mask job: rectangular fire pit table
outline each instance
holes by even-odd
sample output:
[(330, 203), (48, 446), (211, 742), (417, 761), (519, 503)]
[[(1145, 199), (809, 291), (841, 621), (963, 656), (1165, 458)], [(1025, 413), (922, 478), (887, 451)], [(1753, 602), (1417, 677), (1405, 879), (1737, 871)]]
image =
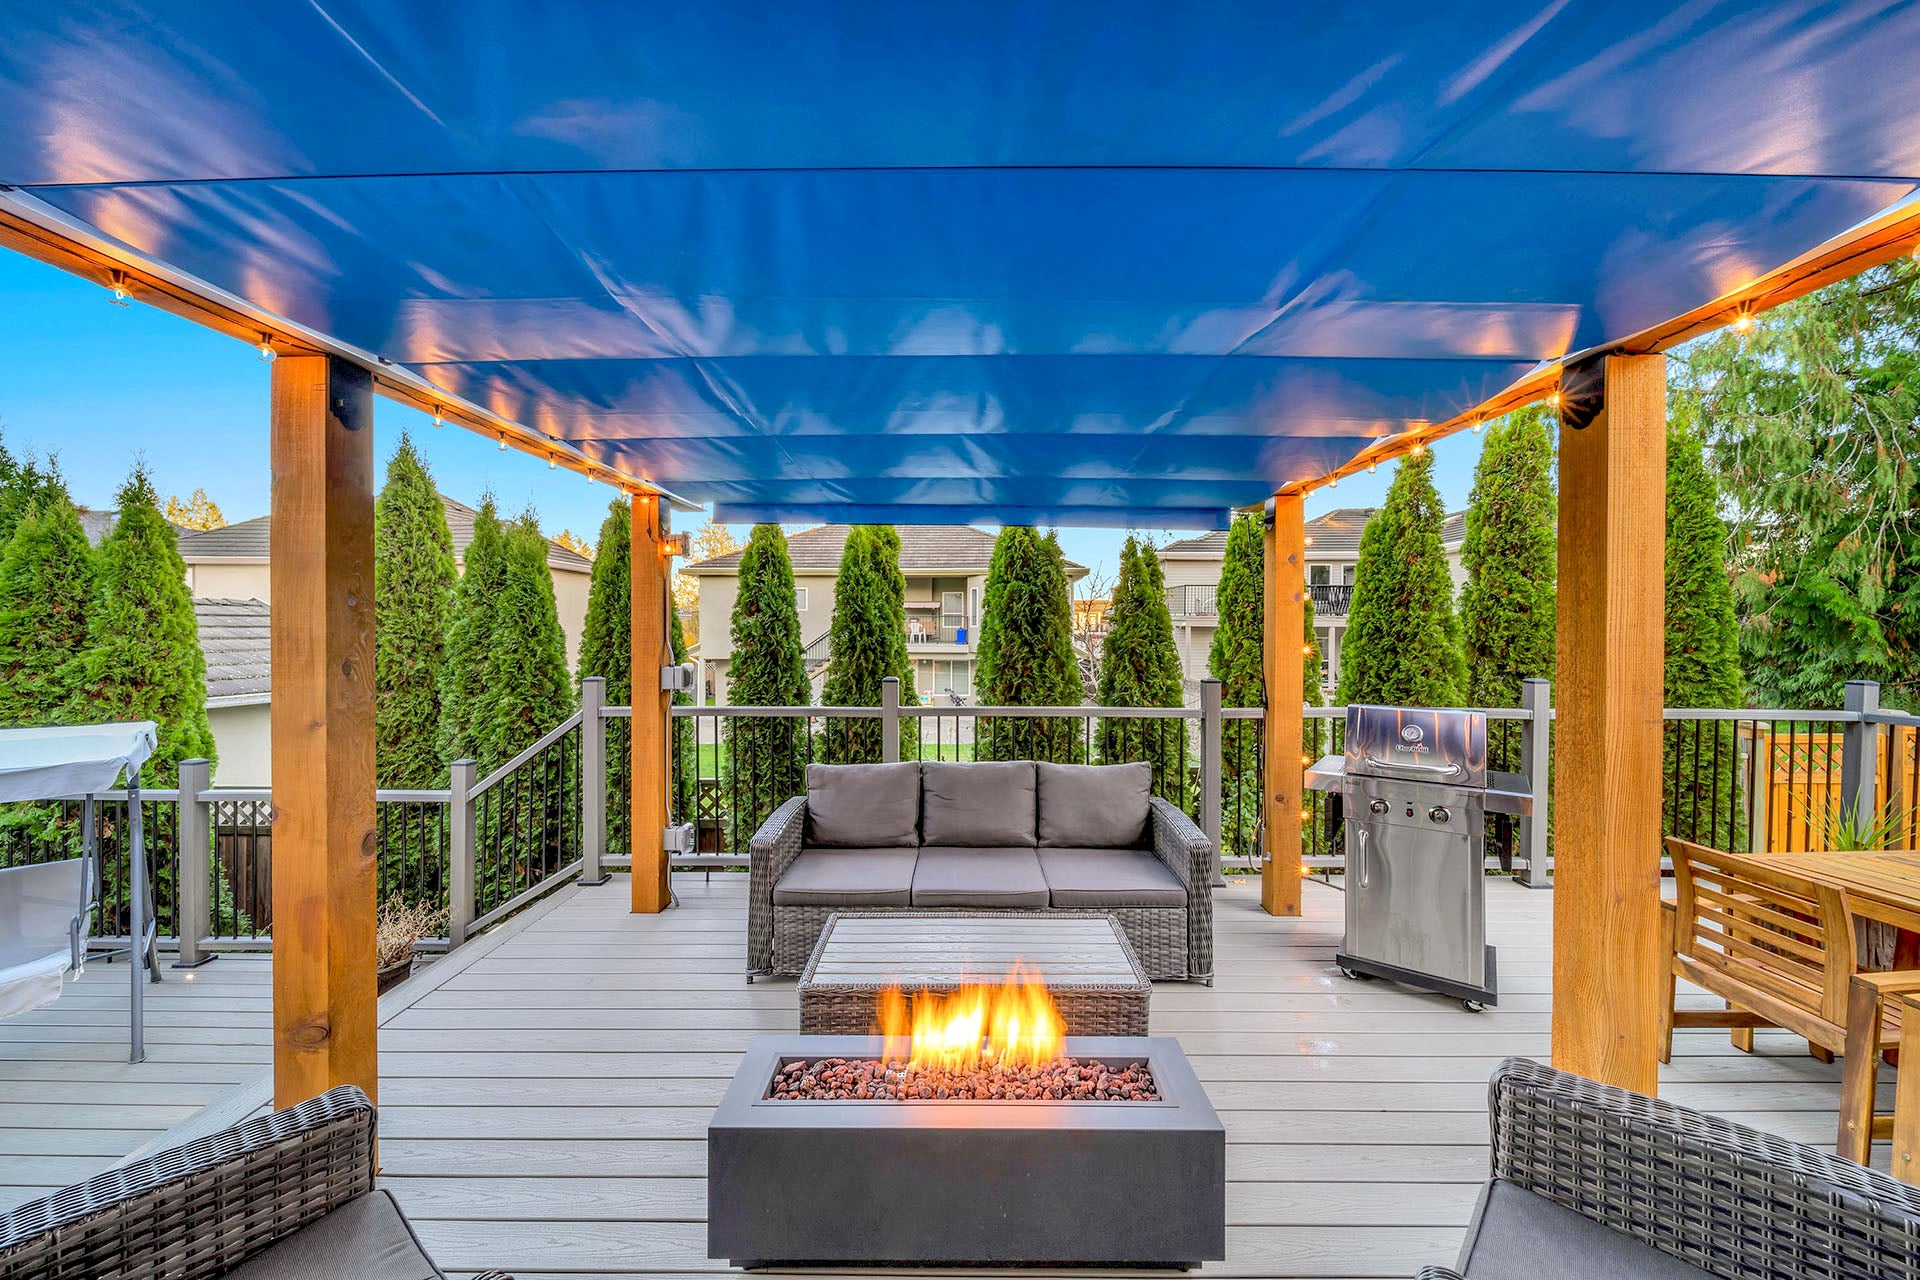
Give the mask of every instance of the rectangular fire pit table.
[(863, 1035), (874, 1029), (876, 997), (889, 986), (946, 993), (969, 983), (1000, 983), (1017, 962), (1044, 984), (1056, 1003), (1069, 1035), (1146, 1036), (1152, 985), (1116, 918), (1099, 912), (984, 912), (952, 910), (912, 912), (841, 912), (830, 916), (798, 985), (801, 1029), (807, 1035)]
[(746, 1267), (770, 1265), (1077, 1265), (1185, 1267), (1225, 1257), (1224, 1129), (1176, 1039), (1069, 1036), (1063, 1052), (1083, 1063), (1148, 1065), (1159, 1101), (1005, 1100), (780, 1100), (769, 1095), (773, 1077), (792, 1061), (871, 1060), (883, 1050), (880, 1037), (767, 1036), (754, 1039), (708, 1127), (708, 1255)]

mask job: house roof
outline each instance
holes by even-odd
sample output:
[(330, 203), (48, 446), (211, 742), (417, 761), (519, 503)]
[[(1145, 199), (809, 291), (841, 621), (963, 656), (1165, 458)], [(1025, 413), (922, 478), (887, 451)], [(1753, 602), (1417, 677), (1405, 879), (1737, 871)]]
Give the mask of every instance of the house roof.
[(270, 695), (270, 605), (257, 599), (196, 598), (193, 602), (200, 644), (206, 660), (206, 683), (211, 705), (242, 705), (268, 702)]
[[(1366, 524), (1379, 508), (1341, 508), (1307, 521), (1305, 527), (1313, 549), (1308, 559), (1336, 559), (1357, 557), (1360, 538)], [(1170, 543), (1158, 552), (1163, 559), (1223, 559), (1227, 535), (1226, 531), (1214, 531), (1203, 535)], [(1445, 516), (1442, 533), (1443, 545), (1452, 549), (1464, 543), (1465, 511)]]
[[(270, 555), (269, 534), (270, 516), (262, 516), (211, 530), (180, 532), (178, 542), (181, 555), (188, 563), (267, 561)], [(441, 499), (449, 525), (455, 556), (462, 559), (473, 538), (476, 509), (442, 494)], [(552, 569), (586, 573), (591, 571), (591, 561), (559, 543), (549, 539), (547, 562)]]
[[(901, 540), (900, 563), (902, 573), (917, 575), (943, 572), (962, 573), (984, 573), (989, 565), (996, 534), (966, 525), (904, 525), (896, 527)], [(806, 529), (787, 537), (788, 551), (796, 573), (834, 573), (838, 570), (846, 539), (852, 526), (828, 524)], [(735, 552), (692, 564), (684, 571), (697, 576), (736, 574), (742, 552)], [(1070, 579), (1085, 576), (1086, 568), (1069, 560), (1067, 566)]]

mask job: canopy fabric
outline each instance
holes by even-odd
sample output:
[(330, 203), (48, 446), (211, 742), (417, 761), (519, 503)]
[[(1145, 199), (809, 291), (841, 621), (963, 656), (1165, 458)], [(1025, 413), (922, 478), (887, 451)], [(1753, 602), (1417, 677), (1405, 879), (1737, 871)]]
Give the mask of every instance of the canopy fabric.
[(127, 775), (140, 768), (157, 747), (157, 727), (153, 721), (0, 730), (0, 802), (28, 801), (98, 793), (114, 787), (124, 771)]
[(87, 863), (83, 858), (0, 869), (0, 1020), (39, 1008), (57, 999), (63, 991), (63, 977), (80, 962), (78, 952), (88, 913)]
[(0, 179), (56, 213), (292, 322), (414, 370), (445, 391), (735, 518), (1218, 525), (1226, 511), (1340, 466), (1377, 439), (1467, 411), (1545, 361), (1610, 344), (1723, 296), (1912, 194), (1920, 174), (1920, 7), (1890, 2), (1699, 0), (1677, 7), (1585, 0), (1172, 5), (1146, 0), (931, 5), (815, 0), (559, 6), (516, 0), (266, 5), (225, 0), (6, 4), (0, 69)]

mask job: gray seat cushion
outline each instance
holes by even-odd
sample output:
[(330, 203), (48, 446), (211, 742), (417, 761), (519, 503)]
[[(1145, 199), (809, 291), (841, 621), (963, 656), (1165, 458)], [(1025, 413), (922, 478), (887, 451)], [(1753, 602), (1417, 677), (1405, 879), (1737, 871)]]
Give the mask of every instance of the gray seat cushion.
[(1049, 906), (1050, 894), (1033, 848), (928, 847), (921, 849), (913, 875), (912, 905), (997, 909), (1037, 909)]
[(444, 1274), (428, 1258), (388, 1191), (376, 1190), (353, 1201), (273, 1245), (226, 1274), (224, 1280), (410, 1280), (444, 1280)]
[(1125, 848), (1040, 848), (1036, 854), (1049, 889), (1051, 906), (1058, 908), (1185, 907), (1188, 898), (1178, 878), (1152, 854)]
[(1484, 1189), (1457, 1268), (1471, 1280), (1601, 1280), (1711, 1280), (1711, 1274), (1511, 1183), (1495, 1179)]
[(808, 764), (806, 778), (808, 795), (806, 844), (815, 846), (888, 848), (917, 845), (920, 802), (920, 765), (916, 762), (844, 765)]
[(978, 763), (929, 763), (922, 765), (922, 803), (921, 840), (924, 845), (955, 847), (1032, 847), (1036, 842), (1036, 776), (1033, 762), (982, 762)]
[(917, 851), (911, 847), (878, 849), (804, 848), (773, 888), (774, 905), (857, 907), (910, 905)]
[(1067, 765), (1040, 763), (1037, 767), (1037, 844), (1044, 848), (1138, 848), (1146, 843), (1153, 769), (1146, 761), (1113, 765)]

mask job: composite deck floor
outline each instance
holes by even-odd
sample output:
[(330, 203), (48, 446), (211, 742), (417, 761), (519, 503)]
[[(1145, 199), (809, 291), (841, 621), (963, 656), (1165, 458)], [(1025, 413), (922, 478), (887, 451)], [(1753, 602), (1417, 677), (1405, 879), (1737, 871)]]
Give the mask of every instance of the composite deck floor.
[[(725, 1270), (705, 1256), (704, 1124), (749, 1037), (798, 1027), (793, 980), (742, 981), (743, 875), (676, 876), (679, 907), (656, 918), (629, 915), (625, 877), (599, 888), (567, 889), (430, 969), (382, 1002), (380, 1127), (383, 1174), (438, 1261), (455, 1274), (499, 1266), (524, 1277), (679, 1275)], [(1500, 949), (1501, 1005), (1476, 1015), (1443, 998), (1343, 979), (1331, 962), (1340, 932), (1338, 891), (1310, 883), (1303, 920), (1273, 920), (1259, 912), (1256, 887), (1244, 881), (1218, 893), (1218, 979), (1213, 989), (1161, 983), (1153, 993), (1152, 1032), (1180, 1038), (1228, 1128), (1228, 1258), (1207, 1274), (1274, 1278), (1409, 1276), (1425, 1262), (1452, 1260), (1486, 1167), (1485, 1079), (1501, 1056), (1548, 1053), (1551, 895), (1489, 882), (1489, 937)], [(124, 1065), (124, 969), (97, 970), (56, 1006), (0, 1026), (0, 1189), (8, 1197), (97, 1171), (267, 1060), (265, 962), (224, 958), (154, 1001), (149, 1064)], [(1665, 1096), (1809, 1142), (1832, 1142), (1839, 1075), (1784, 1032), (1760, 1032), (1756, 1055), (1734, 1053), (1723, 1032), (1682, 1032), (1662, 1083)]]

